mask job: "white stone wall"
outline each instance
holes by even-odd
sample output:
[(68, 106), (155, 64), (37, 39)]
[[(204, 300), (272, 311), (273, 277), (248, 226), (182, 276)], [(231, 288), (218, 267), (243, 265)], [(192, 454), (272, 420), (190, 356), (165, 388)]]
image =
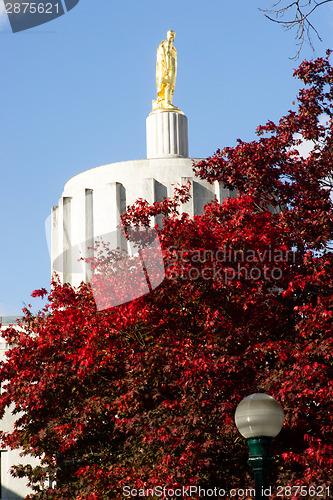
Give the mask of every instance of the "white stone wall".
[[(172, 197), (176, 185), (183, 185), (190, 181), (192, 199), (181, 207), (181, 211), (187, 212), (191, 216), (202, 213), (205, 205), (214, 199), (221, 202), (223, 198), (230, 195), (229, 191), (221, 188), (218, 184), (210, 184), (194, 176), (193, 163), (200, 159), (180, 158), (157, 158), (120, 162), (94, 168), (81, 173), (72, 178), (66, 183), (63, 194), (58, 206), (52, 208), (52, 248), (51, 252), (52, 272), (57, 272), (63, 282), (68, 282), (76, 286), (88, 278), (88, 271), (84, 262), (78, 262), (81, 256), (90, 256), (92, 250), (88, 250), (99, 237), (115, 232), (120, 219), (120, 214), (124, 213), (128, 205), (132, 205), (138, 198), (143, 198), (150, 203), (162, 201), (165, 196)], [(113, 235), (118, 239), (112, 241), (113, 248), (120, 246), (119, 236)], [(153, 224), (161, 222), (157, 220)]]
[[(127, 207), (140, 198), (146, 200), (150, 203), (162, 201), (166, 197), (173, 197), (176, 184), (184, 185), (190, 182), (191, 199), (180, 208), (181, 212), (186, 212), (192, 217), (203, 212), (204, 206), (216, 198), (220, 202), (227, 196), (231, 195), (228, 190), (222, 188), (216, 183), (212, 185), (194, 176), (193, 163), (200, 160), (188, 158), (188, 119), (181, 111), (164, 110), (155, 110), (146, 119), (147, 159), (114, 163), (94, 168), (81, 173), (72, 178), (66, 184), (58, 207), (53, 207), (52, 214), (51, 254), (52, 272), (58, 274), (62, 282), (68, 282), (75, 286), (88, 279), (89, 270), (87, 265), (78, 259), (93, 255), (90, 246), (100, 237), (105, 241), (111, 240), (112, 248), (122, 247), (123, 243), (120, 235), (115, 233), (120, 221), (120, 215), (125, 212)], [(151, 224), (160, 224), (162, 217), (157, 217)], [(115, 232), (113, 239), (110, 234)]]
[[(13, 465), (24, 464), (22, 465), (29, 464), (33, 465), (38, 463), (36, 459), (32, 457), (20, 457), (20, 450), (13, 450), (1, 448), (1, 465), (0, 469), (1, 477), (1, 499), (6, 500), (14, 500), (24, 499), (29, 494), (34, 493), (31, 489), (27, 487), (27, 479), (24, 478), (20, 479), (12, 477), (9, 471)], [(17, 415), (13, 415), (10, 409), (5, 412), (4, 418), (0, 420), (0, 429), (9, 432), (13, 429), (15, 420), (17, 419)], [(2, 340), (0, 343), (0, 359), (1, 361), (5, 359), (5, 352), (8, 351), (8, 345)]]

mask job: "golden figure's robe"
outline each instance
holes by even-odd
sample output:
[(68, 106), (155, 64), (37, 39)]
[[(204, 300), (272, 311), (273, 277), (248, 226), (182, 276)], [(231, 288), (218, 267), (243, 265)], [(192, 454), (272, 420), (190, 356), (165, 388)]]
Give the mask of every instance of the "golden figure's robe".
[(172, 99), (175, 88), (177, 69), (177, 52), (171, 40), (163, 40), (157, 50), (156, 76), (157, 96), (157, 102), (162, 104), (163, 100), (165, 105), (161, 107), (172, 107)]

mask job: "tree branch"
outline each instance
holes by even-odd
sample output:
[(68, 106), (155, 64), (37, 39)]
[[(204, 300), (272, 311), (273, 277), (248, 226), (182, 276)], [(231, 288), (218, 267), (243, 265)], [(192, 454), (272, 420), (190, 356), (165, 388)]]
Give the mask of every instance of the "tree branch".
[[(296, 37), (298, 49), (296, 55), (291, 59), (297, 59), (299, 56), (304, 43), (306, 40), (310, 45), (313, 51), (314, 49), (311, 37), (313, 32), (321, 42), (322, 40), (316, 28), (309, 19), (310, 17), (317, 8), (325, 4), (333, 1), (333, 0), (307, 0), (305, 3), (301, 4), (301, 0), (296, 0), (284, 7), (274, 9), (280, 5), (282, 0), (278, 0), (275, 4), (273, 4), (271, 9), (258, 9), (263, 12), (266, 18), (275, 23), (282, 24), (285, 29), (297, 28), (295, 39)], [(288, 15), (294, 7), (294, 13), (292, 18), (288, 19), (280, 19)]]

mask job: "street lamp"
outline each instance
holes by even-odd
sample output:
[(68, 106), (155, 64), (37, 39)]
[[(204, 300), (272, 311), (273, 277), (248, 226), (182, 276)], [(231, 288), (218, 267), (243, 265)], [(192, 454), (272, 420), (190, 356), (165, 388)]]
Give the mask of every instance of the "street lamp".
[(269, 498), (270, 494), (270, 488), (268, 488), (268, 468), (272, 460), (270, 448), (273, 438), (278, 435), (283, 425), (284, 415), (281, 405), (272, 397), (266, 394), (261, 393), (257, 393), (246, 397), (239, 404), (236, 409), (235, 416), (235, 420), (236, 426), (241, 434), (247, 439), (250, 452), (248, 463), (253, 467), (255, 478), (255, 484), (256, 500), (263, 500)]

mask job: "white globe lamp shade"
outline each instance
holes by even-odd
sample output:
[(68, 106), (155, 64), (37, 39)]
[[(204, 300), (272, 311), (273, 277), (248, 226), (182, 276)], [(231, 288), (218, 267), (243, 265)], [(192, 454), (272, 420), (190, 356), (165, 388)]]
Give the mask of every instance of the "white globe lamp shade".
[(264, 436), (273, 438), (278, 435), (283, 425), (284, 419), (284, 414), (281, 405), (272, 396), (262, 393), (257, 393), (246, 397), (238, 404), (235, 414), (235, 420), (236, 426), (241, 434), (247, 439), (250, 438)]

